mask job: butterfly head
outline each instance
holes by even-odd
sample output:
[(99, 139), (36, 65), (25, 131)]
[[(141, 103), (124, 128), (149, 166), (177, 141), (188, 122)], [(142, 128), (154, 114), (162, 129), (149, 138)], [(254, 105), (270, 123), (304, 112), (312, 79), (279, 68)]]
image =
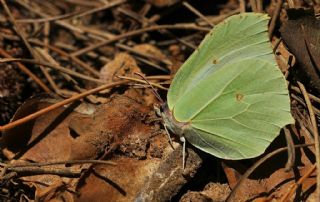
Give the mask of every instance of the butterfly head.
[(174, 117), (172, 112), (169, 108), (166, 102), (165, 104), (161, 104), (159, 108), (155, 108), (157, 115), (161, 117), (163, 122), (164, 126), (170, 130), (170, 131), (179, 136), (183, 136), (184, 132), (184, 130), (188, 127), (188, 123), (178, 122)]

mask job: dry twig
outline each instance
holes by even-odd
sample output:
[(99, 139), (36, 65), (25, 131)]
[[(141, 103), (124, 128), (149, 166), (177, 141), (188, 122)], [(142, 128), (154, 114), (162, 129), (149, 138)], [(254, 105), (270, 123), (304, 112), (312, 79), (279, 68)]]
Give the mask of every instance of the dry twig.
[(315, 152), (316, 159), (317, 177), (317, 189), (316, 187), (317, 199), (319, 199), (320, 201), (320, 152), (319, 137), (318, 128), (314, 112), (313, 107), (310, 100), (307, 92), (303, 84), (299, 82), (298, 83), (298, 84), (303, 95), (308, 109), (312, 125), (312, 130), (314, 138), (315, 149), (316, 153)]

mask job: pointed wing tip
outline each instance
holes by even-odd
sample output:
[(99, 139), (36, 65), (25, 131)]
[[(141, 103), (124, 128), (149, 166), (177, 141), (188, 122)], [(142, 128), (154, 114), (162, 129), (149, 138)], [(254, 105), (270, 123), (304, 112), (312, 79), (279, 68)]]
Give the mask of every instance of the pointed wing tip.
[(250, 12), (244, 12), (246, 13), (241, 13), (237, 15), (233, 15), (236, 16), (237, 16), (241, 18), (242, 17), (250, 16), (254, 17), (258, 17), (264, 20), (270, 20), (270, 16), (269, 15), (264, 13)]
[(295, 124), (296, 121), (295, 120), (292, 116), (291, 114), (291, 116), (290, 120), (291, 118), (290, 123), (289, 121), (287, 125), (294, 124)]

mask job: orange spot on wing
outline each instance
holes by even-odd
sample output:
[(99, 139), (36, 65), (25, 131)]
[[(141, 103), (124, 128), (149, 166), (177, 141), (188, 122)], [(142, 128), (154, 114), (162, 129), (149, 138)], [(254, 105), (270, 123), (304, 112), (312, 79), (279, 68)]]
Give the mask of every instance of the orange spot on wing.
[(218, 62), (217, 58), (216, 60), (215, 58), (213, 61), (213, 64), (217, 64)]
[(241, 101), (243, 99), (244, 95), (240, 93), (237, 93), (236, 95), (236, 99), (237, 101)]

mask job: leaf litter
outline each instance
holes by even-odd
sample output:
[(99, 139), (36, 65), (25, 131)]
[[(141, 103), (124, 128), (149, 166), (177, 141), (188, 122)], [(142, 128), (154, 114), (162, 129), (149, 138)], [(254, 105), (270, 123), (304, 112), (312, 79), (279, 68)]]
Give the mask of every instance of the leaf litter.
[[(2, 137), (0, 141), (2, 154), (1, 196), (4, 201), (21, 200), (58, 201), (226, 201), (317, 201), (316, 159), (319, 155), (313, 145), (315, 141), (314, 124), (311, 120), (310, 108), (318, 119), (319, 114), (318, 81), (317, 25), (316, 14), (319, 5), (310, 1), (273, 1), (263, 4), (259, 1), (232, 1), (218, 2), (143, 1), (133, 4), (124, 0), (104, 1), (31, 1), (18, 0), (14, 3), (1, 0), (0, 25), (0, 53), (2, 57), (34, 59), (34, 63), (15, 62), (0, 64), (7, 68), (14, 66), (14, 70), (1, 73), (0, 92), (11, 92), (0, 98), (1, 105), (15, 109), (6, 111), (10, 116), (2, 116), (1, 123), (7, 123), (12, 116), (9, 124), (1, 126)], [(187, 164), (185, 170), (181, 169), (181, 146), (177, 138), (172, 136), (175, 150), (170, 146), (167, 136), (153, 108), (158, 102), (146, 83), (133, 73), (145, 74), (149, 82), (167, 87), (173, 75), (211, 27), (232, 14), (252, 10), (258, 12), (266, 12), (274, 19), (270, 25), (271, 39), (279, 66), (288, 79), (292, 103), (292, 112), (297, 124), (287, 127), (295, 150), (287, 150), (288, 141), (283, 133), (276, 139), (263, 156), (254, 159), (238, 161), (226, 161), (209, 156), (188, 145)], [(87, 80), (40, 65), (36, 61), (64, 67), (95, 79)], [(14, 124), (17, 120), (56, 104), (58, 105), (21, 124)], [(306, 13), (300, 9), (314, 9), (309, 18), (290, 19), (290, 12)], [(24, 87), (17, 90), (5, 83), (13, 83)], [(90, 90), (102, 84), (106, 86), (86, 94)], [(32, 95), (17, 109), (19, 102)], [(25, 65), (31, 72), (26, 71), (21, 65)], [(167, 91), (159, 89), (162, 96)], [(3, 50), (11, 56), (3, 55)], [(11, 95), (19, 97), (11, 100)], [(308, 104), (305, 95), (311, 100)], [(295, 73), (303, 70), (303, 74)], [(41, 48), (41, 54), (36, 53)]]

